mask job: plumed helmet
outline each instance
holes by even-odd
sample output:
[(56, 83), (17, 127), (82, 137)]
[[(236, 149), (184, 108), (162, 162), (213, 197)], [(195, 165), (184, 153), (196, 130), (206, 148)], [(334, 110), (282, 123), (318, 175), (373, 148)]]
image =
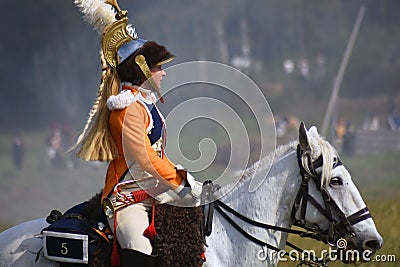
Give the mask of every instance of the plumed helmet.
[[(163, 46), (151, 44), (148, 46), (142, 47), (148, 42), (146, 40), (139, 38), (134, 27), (130, 24), (128, 24), (127, 11), (120, 8), (116, 0), (75, 0), (75, 3), (84, 15), (84, 19), (92, 25), (98, 32), (102, 34), (102, 52), (107, 63), (110, 67), (115, 68), (119, 64), (125, 61), (139, 49), (143, 47), (143, 56), (146, 58), (146, 62), (150, 68), (155, 66), (164, 64), (170, 61), (174, 58)], [(112, 6), (114, 12), (108, 7)]]
[[(131, 82), (139, 85), (148, 78), (155, 89), (154, 82), (151, 78), (151, 68), (171, 61), (174, 57), (165, 47), (160, 45), (153, 41), (148, 41), (138, 38), (134, 27), (128, 23), (127, 10), (121, 10), (116, 0), (74, 0), (75, 4), (83, 14), (84, 19), (96, 29), (102, 36), (102, 41), (100, 55), (102, 67), (102, 76), (97, 97), (90, 111), (86, 124), (72, 149), (78, 149), (77, 156), (85, 160), (90, 160), (109, 161), (115, 158), (118, 152), (111, 135), (108, 124), (109, 111), (106, 104), (107, 100), (110, 96), (118, 93), (121, 81)], [(164, 101), (159, 94), (161, 103)]]
[[(149, 42), (143, 39), (138, 38), (134, 28), (130, 25), (128, 25), (127, 11), (119, 8), (116, 0), (106, 0), (105, 3), (109, 4), (116, 10), (116, 21), (105, 27), (102, 36), (102, 48), (106, 61), (110, 66), (115, 68), (120, 65), (124, 66), (129, 65), (133, 68), (133, 65), (123, 63), (132, 61), (128, 58), (134, 57), (134, 61), (146, 78), (149, 79), (151, 76), (150, 68), (167, 63), (175, 57), (168, 52), (164, 46), (160, 46), (155, 41)], [(124, 81), (125, 79), (123, 74), (120, 80)]]
[[(173, 60), (175, 56), (173, 55), (163, 46), (154, 41), (147, 41), (140, 47), (136, 49), (125, 58), (121, 57), (121, 62), (117, 65), (116, 69), (122, 82), (129, 82), (136, 85), (140, 85), (147, 79), (150, 74), (146, 74), (146, 71), (150, 71), (151, 68), (165, 64)], [(144, 62), (139, 61), (143, 60)], [(132, 41), (132, 43), (136, 41)]]

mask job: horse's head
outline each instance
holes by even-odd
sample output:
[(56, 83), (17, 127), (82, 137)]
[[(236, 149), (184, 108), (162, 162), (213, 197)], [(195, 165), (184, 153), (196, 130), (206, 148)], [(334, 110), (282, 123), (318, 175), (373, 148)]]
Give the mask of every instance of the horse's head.
[[(363, 252), (369, 257), (383, 246), (383, 239), (378, 232), (366, 206), (360, 194), (352, 180), (349, 172), (342, 163), (336, 151), (329, 143), (319, 136), (316, 127), (312, 127), (307, 131), (303, 123), (300, 124), (299, 135), (298, 158), (302, 177), (302, 184), (295, 202), (292, 213), (296, 224), (317, 233), (316, 237), (337, 247), (360, 252), (360, 258)], [(343, 243), (338, 244), (340, 241), (346, 243), (345, 248)]]

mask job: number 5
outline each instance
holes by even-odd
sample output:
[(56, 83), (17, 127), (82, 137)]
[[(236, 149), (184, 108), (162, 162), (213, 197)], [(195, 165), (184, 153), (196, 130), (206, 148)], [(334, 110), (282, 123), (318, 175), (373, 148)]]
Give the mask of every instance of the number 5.
[(67, 243), (62, 243), (61, 246), (61, 254), (64, 255), (68, 254), (68, 252)]

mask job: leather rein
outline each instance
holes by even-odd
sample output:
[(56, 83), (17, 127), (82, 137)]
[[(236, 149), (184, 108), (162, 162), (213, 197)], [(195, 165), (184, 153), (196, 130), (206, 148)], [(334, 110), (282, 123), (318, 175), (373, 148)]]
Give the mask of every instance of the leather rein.
[[(308, 154), (307, 156), (308, 171), (303, 167), (301, 159), (304, 153), (298, 145), (297, 150), (297, 157), (302, 181), (294, 202), (291, 213), (292, 218), (294, 221), (294, 225), (304, 229), (307, 231), (298, 230), (276, 226), (256, 221), (247, 217), (233, 209), (218, 199), (208, 205), (204, 212), (205, 220), (205, 225), (203, 231), (205, 236), (209, 236), (212, 231), (213, 210), (217, 210), (227, 222), (233, 226), (238, 232), (251, 241), (263, 247), (279, 252), (284, 250), (265, 242), (252, 235), (242, 228), (234, 219), (236, 217), (245, 222), (253, 226), (263, 229), (283, 232), (297, 235), (301, 237), (314, 239), (328, 244), (334, 246), (334, 242), (343, 237), (351, 237), (355, 236), (352, 226), (371, 217), (370, 213), (366, 207), (349, 216), (346, 216), (331, 197), (325, 186), (321, 184), (321, 175), (315, 171), (323, 165), (323, 160), (322, 155), (312, 163), (311, 158)], [(308, 202), (312, 205), (328, 219), (329, 225), (328, 230), (323, 230), (317, 225), (308, 224), (305, 219)], [(309, 254), (309, 260), (297, 258), (300, 262), (299, 266), (304, 264), (310, 266), (327, 266), (327, 260), (316, 258)], [(309, 182), (313, 180), (323, 199), (325, 207), (322, 207), (308, 192)], [(286, 245), (302, 253), (302, 249), (287, 241)], [(333, 168), (342, 165), (340, 159), (336, 158)], [(296, 219), (295, 215), (300, 208), (300, 219)], [(336, 221), (333, 216), (334, 212), (341, 221)], [(290, 255), (285, 250), (283, 256)], [(213, 190), (213, 185), (208, 189)]]

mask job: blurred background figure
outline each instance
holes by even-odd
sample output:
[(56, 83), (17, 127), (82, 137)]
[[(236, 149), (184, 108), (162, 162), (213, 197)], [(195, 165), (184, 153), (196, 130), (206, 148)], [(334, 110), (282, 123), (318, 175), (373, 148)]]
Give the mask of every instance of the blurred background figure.
[(391, 130), (395, 131), (399, 131), (400, 129), (400, 112), (396, 109), (394, 109), (388, 116), (388, 123)]
[(343, 145), (343, 141), (347, 131), (346, 122), (347, 121), (343, 118), (341, 118), (337, 123), (335, 127), (335, 138), (334, 142), (337, 150), (340, 152), (342, 149)]
[(370, 114), (364, 118), (363, 126), (363, 130), (368, 130), (375, 131), (379, 130), (380, 126), (380, 122), (379, 115), (375, 114)]
[(295, 68), (293, 60), (289, 59), (287, 59), (283, 61), (283, 67), (285, 71), (286, 74), (290, 74), (294, 72), (294, 68)]
[(47, 154), (48, 158), (50, 161), (50, 165), (55, 168), (61, 168), (65, 167), (64, 157), (63, 144), (63, 138), (61, 130), (58, 126), (57, 124), (53, 124), (51, 128), (51, 131), (50, 135), (48, 139), (48, 147)]
[(13, 154), (13, 159), (14, 165), (17, 170), (21, 170), (23, 169), (24, 159), (24, 155), (25, 151), (23, 136), (21, 131), (19, 131), (19, 132), (15, 134), (13, 141), (13, 146), (12, 150)]
[(300, 76), (302, 80), (308, 80), (310, 73), (310, 68), (308, 60), (304, 58), (301, 58), (298, 63), (298, 67), (300, 72)]

